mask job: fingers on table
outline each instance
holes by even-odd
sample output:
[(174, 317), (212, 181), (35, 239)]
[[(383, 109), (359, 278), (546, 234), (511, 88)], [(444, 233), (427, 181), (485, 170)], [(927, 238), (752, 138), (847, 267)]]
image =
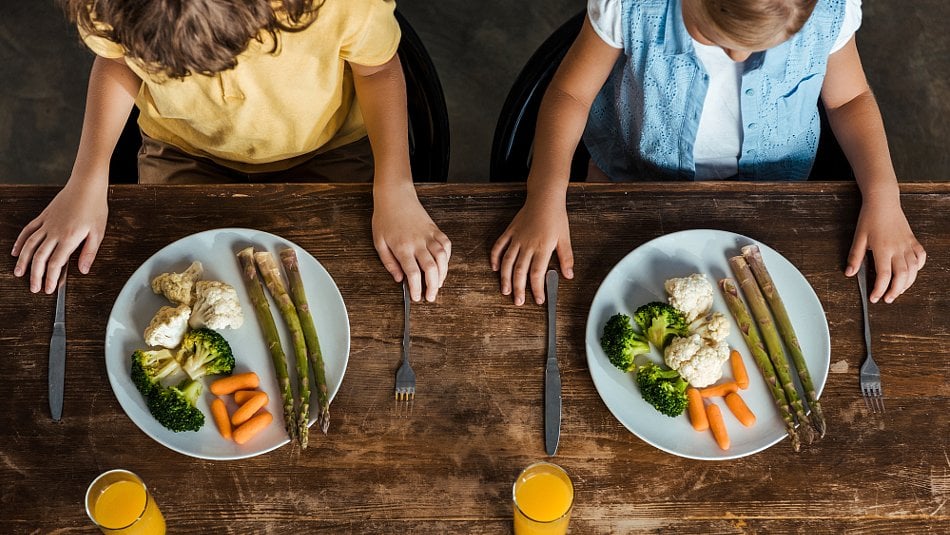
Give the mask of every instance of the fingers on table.
[(41, 227), (41, 222), (36, 219), (29, 223), (22, 229), (15, 242), (11, 254), (14, 256), (20, 256), (22, 250), (23, 250), (25, 242)]
[(569, 237), (565, 237), (559, 241), (556, 248), (562, 275), (568, 279), (572, 279), (574, 274), (573, 271), (574, 260), (571, 242)]
[(490, 253), (490, 260), (492, 271), (499, 271), (501, 268), (501, 263), (504, 253), (511, 241), (511, 235), (510, 231), (506, 231), (495, 242)]
[(855, 235), (853, 243), (848, 255), (847, 264), (845, 272), (846, 276), (852, 276), (856, 274), (865, 258), (867, 253), (867, 237), (863, 235)]

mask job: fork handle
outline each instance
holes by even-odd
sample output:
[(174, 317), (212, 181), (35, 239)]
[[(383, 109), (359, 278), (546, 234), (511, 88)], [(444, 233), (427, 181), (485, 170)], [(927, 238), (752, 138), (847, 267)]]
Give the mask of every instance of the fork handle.
[(410, 300), (408, 286), (404, 280), (403, 285), (404, 315), (404, 329), (402, 345), (402, 356), (404, 362), (408, 362), (409, 358), (410, 340)]
[(868, 358), (871, 356), (871, 337), (869, 320), (867, 290), (867, 276), (866, 259), (862, 261), (862, 262), (857, 275), (860, 295), (861, 296), (864, 327), (864, 333)]

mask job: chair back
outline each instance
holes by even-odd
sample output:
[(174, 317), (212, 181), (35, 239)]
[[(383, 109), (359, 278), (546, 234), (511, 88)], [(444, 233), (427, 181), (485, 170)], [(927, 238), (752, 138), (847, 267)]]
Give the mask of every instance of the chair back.
[(109, 177), (112, 184), (133, 184), (138, 182), (137, 155), (142, 143), (142, 137), (137, 123), (139, 112), (137, 106), (132, 106), (130, 114), (117, 142), (110, 159)]
[[(398, 51), (406, 82), (409, 131), (409, 148), (411, 168), (415, 182), (447, 182), (449, 163), (449, 126), (447, 109), (443, 91), (435, 66), (421, 40), (403, 16), (397, 11), (395, 15), (401, 29), (402, 35)], [(139, 112), (134, 106), (111, 157), (110, 166), (110, 183), (136, 183), (138, 178), (137, 167), (137, 155), (142, 143), (141, 135), (137, 123)]]
[(809, 181), (832, 181), (855, 180), (853, 171), (828, 122), (826, 110), (819, 99), (818, 106), (821, 125), (819, 141), (815, 160), (808, 178)]
[[(532, 156), (532, 148), (541, 101), (562, 60), (580, 32), (586, 15), (585, 9), (569, 19), (541, 44), (522, 69), (509, 92), (500, 114), (493, 138), (490, 165), (490, 182), (522, 181), (527, 178)], [(571, 169), (571, 180), (582, 180), (586, 179), (589, 156), (583, 142), (580, 142), (573, 158)]]
[(433, 62), (421, 40), (402, 14), (397, 10), (395, 14), (403, 35), (398, 50), (406, 82), (409, 131), (409, 148), (411, 168), (415, 182), (446, 182), (448, 177), (450, 148), (450, 135), (447, 108), (441, 83)]

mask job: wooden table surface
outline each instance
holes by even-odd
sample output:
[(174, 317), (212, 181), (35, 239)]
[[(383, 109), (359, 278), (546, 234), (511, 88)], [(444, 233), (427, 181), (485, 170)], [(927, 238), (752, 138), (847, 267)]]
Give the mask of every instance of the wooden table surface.
[[(115, 186), (111, 192), (107, 235), (90, 276), (71, 276), (68, 294), (68, 357), (63, 421), (50, 421), (47, 398), (47, 355), (55, 298), (29, 293), (26, 280), (12, 277), (13, 257), (0, 255), (0, 464), (0, 533), (94, 533), (82, 507), (86, 486), (99, 472), (120, 466), (138, 473), (150, 485), (173, 533), (508, 533), (511, 529), (510, 485), (521, 468), (543, 458), (542, 374), (546, 324), (544, 307), (515, 306), (501, 294), (488, 262), (490, 247), (523, 202), (523, 185), (420, 185), (420, 200), (454, 243), (450, 274), (437, 302), (413, 308), (413, 356), (419, 388), (411, 418), (397, 418), (392, 399), (393, 375), (399, 359), (403, 316), (400, 289), (383, 269), (370, 242), (371, 194), (368, 186), (334, 185), (199, 187)], [(571, 533), (950, 532), (950, 407), (948, 301), (950, 282), (950, 183), (902, 184), (904, 210), (928, 253), (928, 262), (913, 288), (891, 305), (871, 305), (873, 349), (881, 367), (888, 412), (869, 415), (859, 394), (856, 371), (865, 353), (857, 284), (842, 273), (860, 202), (852, 183), (762, 184), (706, 184), (576, 185), (568, 193), (577, 277), (561, 281), (557, 328), (564, 401), (561, 444), (554, 461), (567, 468), (577, 489)], [(825, 307), (831, 335), (833, 367), (821, 401), (829, 424), (826, 438), (794, 454), (786, 439), (758, 454), (732, 461), (708, 462), (685, 459), (657, 450), (630, 433), (610, 414), (595, 389), (586, 362), (584, 333), (587, 313), (596, 290), (612, 266), (636, 246), (665, 233), (693, 228), (715, 228), (740, 233), (773, 246), (803, 272)], [(351, 323), (352, 347), (345, 379), (333, 405), (331, 434), (313, 437), (305, 452), (287, 446), (249, 460), (221, 462), (194, 459), (166, 449), (145, 435), (124, 413), (108, 385), (102, 345), (109, 311), (124, 282), (145, 259), (170, 242), (201, 230), (234, 226), (256, 228), (284, 236), (310, 251), (331, 272), (345, 300)], [(57, 193), (52, 187), (0, 186), (0, 243), (8, 251), (20, 229)]]

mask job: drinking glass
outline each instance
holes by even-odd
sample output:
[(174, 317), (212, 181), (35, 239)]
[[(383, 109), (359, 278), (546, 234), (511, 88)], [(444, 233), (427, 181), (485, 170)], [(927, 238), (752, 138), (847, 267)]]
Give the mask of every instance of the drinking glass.
[(568, 475), (560, 466), (546, 462), (538, 462), (527, 467), (520, 473), (513, 485), (514, 535), (564, 535), (567, 531), (574, 499), (573, 485)]
[(166, 529), (164, 517), (143, 481), (135, 474), (127, 470), (117, 469), (105, 472), (96, 478), (88, 487), (85, 500), (87, 515), (103, 533), (110, 535), (165, 535)]

